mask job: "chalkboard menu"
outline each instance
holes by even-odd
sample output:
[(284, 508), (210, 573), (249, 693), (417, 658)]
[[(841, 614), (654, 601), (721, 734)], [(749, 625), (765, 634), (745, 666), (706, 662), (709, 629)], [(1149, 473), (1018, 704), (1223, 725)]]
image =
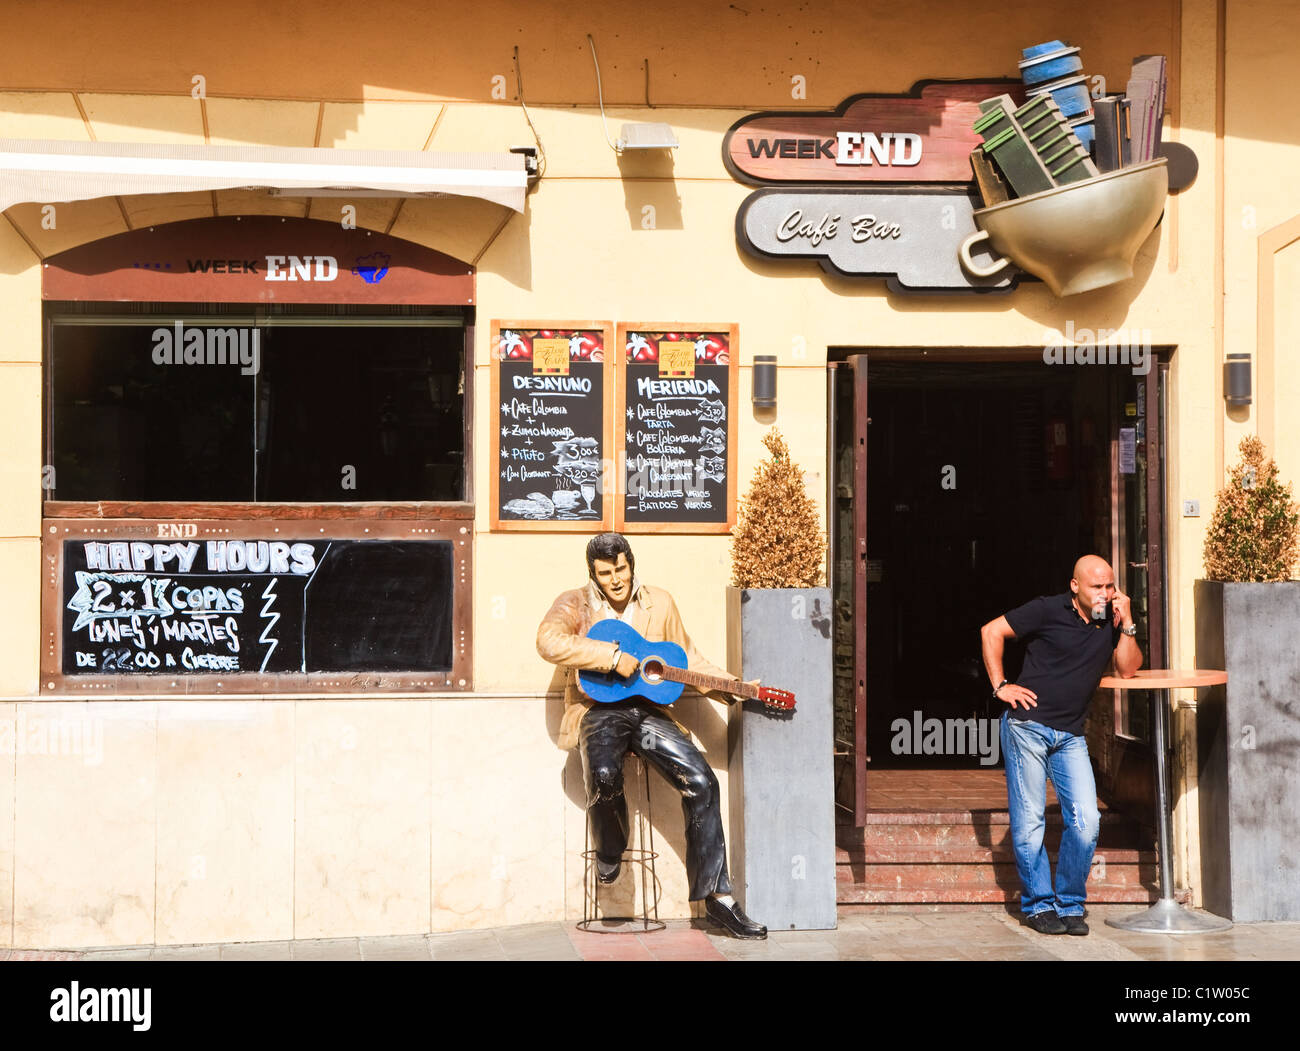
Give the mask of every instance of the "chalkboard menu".
[(727, 532), (734, 523), (735, 487), (734, 407), (736, 391), (737, 326), (622, 326), (618, 337), (625, 361), (619, 377), (619, 417), (623, 424), (623, 474), (616, 528), (629, 532)]
[[(174, 685), (197, 678), (216, 677), (224, 685), (246, 689), (274, 687), (288, 676), (306, 681), (338, 677), (332, 685), (464, 687), (460, 677), (467, 672), (467, 544), (450, 526), (446, 538), (410, 539), (322, 535), (324, 528), (300, 524), (297, 530), (266, 523), (177, 525), (151, 536), (134, 523), (114, 529), (64, 528), (84, 535), (47, 542), (46, 553), (59, 568), (48, 583), (58, 600), (47, 613), (49, 632), (59, 640), (57, 670), (65, 684), (109, 677), (130, 689), (124, 681), (165, 680)], [(376, 532), (431, 534), (435, 529), (385, 523)]]
[(493, 322), (491, 335), (493, 419), (491, 460), (497, 476), (492, 487), (491, 515), (494, 529), (512, 529), (596, 532), (612, 528), (613, 505), (606, 488), (610, 441), (613, 362), (608, 352), (612, 338), (612, 326), (602, 323), (523, 323)]

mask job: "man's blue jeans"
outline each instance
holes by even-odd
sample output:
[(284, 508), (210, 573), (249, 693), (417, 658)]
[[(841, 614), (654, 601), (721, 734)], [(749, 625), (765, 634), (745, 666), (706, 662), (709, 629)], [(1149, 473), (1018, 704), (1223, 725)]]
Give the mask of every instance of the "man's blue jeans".
[[(1086, 883), (1100, 828), (1095, 783), (1084, 737), (1055, 729), (1033, 721), (1014, 719), (1003, 713), (1000, 738), (1005, 763), (1012, 842), (1022, 891), (1021, 908), (1026, 917), (1054, 908), (1060, 916), (1083, 915), (1086, 898)], [(1048, 854), (1044, 844), (1046, 793), (1046, 779), (1050, 776), (1061, 805), (1063, 828), (1054, 893)]]

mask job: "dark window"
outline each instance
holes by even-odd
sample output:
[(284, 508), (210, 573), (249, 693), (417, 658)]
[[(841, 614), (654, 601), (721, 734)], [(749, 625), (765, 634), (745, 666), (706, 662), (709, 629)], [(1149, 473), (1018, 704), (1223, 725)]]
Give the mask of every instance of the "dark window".
[(253, 426), (253, 378), (230, 366), (158, 366), (152, 360), (151, 326), (56, 326), (48, 366), (50, 463), (54, 468), (54, 485), (48, 495), (63, 500), (179, 500), (242, 501), (252, 498), (253, 460), (249, 454)]
[[(108, 316), (53, 314), (47, 368), (47, 443), (54, 484), (46, 496), (66, 501), (319, 502), (463, 501), (465, 497), (465, 325), (463, 317), (268, 316), (266, 312), (187, 314), (188, 306), (170, 312)], [(176, 317), (184, 316), (177, 341)]]

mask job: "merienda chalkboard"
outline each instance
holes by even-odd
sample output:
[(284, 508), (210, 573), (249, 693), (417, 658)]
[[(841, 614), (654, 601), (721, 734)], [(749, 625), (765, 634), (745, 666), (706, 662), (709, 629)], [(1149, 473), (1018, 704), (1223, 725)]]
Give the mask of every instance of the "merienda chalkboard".
[(735, 327), (694, 328), (619, 327), (625, 361), (619, 378), (621, 416), (624, 426), (620, 503), (617, 528), (631, 532), (727, 532), (734, 522), (735, 488), (734, 402), (736, 394)]
[(598, 531), (609, 528), (613, 518), (611, 497), (606, 492), (612, 386), (607, 355), (611, 326), (599, 323), (522, 323), (494, 322), (492, 328), (492, 458), (496, 477), (492, 486), (491, 516), (494, 530), (525, 529), (561, 531)]
[(457, 657), (455, 614), (458, 571), (454, 541), (332, 538), (198, 538), (190, 539), (62, 539), (59, 626), (62, 674), (66, 677), (97, 676), (167, 677), (397, 672), (450, 674)]

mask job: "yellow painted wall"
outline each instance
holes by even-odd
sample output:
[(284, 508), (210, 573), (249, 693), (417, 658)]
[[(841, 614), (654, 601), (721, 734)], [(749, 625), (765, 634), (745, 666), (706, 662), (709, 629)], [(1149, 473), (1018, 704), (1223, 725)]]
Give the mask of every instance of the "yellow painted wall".
[[(1203, 518), (1169, 517), (1173, 663), (1192, 660), (1191, 582), (1200, 574), (1200, 543), (1222, 464), (1216, 451), (1218, 348), (1254, 350), (1257, 236), (1300, 213), (1295, 178), (1300, 116), (1262, 102), (1300, 58), (1300, 18), (1281, 0), (1231, 3), (1226, 23), (1224, 172), (1216, 170), (1217, 4), (1205, 0), (1139, 5), (1103, 0), (1066, 18), (1042, 4), (1012, 0), (992, 27), (978, 9), (945, 0), (896, 5), (770, 3), (760, 7), (676, 0), (647, 12), (622, 4), (391, 4), (382, 18), (338, 23), (300, 0), (273, 9), (237, 0), (206, 12), (146, 3), (130, 16), (90, 3), (12, 12), (0, 99), (0, 137), (493, 151), (533, 141), (515, 96), (512, 50), (518, 44), (531, 116), (546, 150), (547, 172), (521, 216), (476, 201), (358, 201), (359, 222), (477, 263), (474, 670), (478, 698), (33, 703), (39, 654), (40, 258), (129, 227), (213, 214), (214, 194), (59, 204), (55, 229), (43, 229), (38, 205), (16, 206), (0, 220), (0, 380), (0, 695), (0, 726), (80, 714), (103, 729), (103, 762), (89, 766), (80, 754), (0, 756), (0, 815), (1, 934), (24, 946), (395, 933), (554, 919), (581, 909), (581, 771), (552, 745), (559, 715), (554, 673), (532, 650), (537, 621), (557, 591), (582, 583), (584, 536), (493, 534), (487, 530), (489, 321), (494, 318), (735, 321), (740, 324), (739, 485), (748, 485), (764, 429), (747, 405), (752, 355), (775, 352), (781, 364), (778, 418), (820, 508), (826, 485), (824, 364), (828, 347), (1040, 347), (1049, 330), (1132, 329), (1156, 346), (1172, 346), (1169, 503), (1199, 496)], [(1058, 302), (1041, 285), (983, 299), (891, 297), (881, 283), (824, 276), (813, 263), (757, 263), (735, 249), (734, 214), (749, 190), (729, 179), (720, 161), (721, 133), (743, 114), (766, 108), (827, 109), (856, 91), (902, 91), (921, 78), (1013, 75), (1019, 47), (1057, 35), (1082, 46), (1087, 70), (1122, 91), (1133, 54), (1169, 53), (1173, 72), (1165, 132), (1196, 150), (1201, 171), (1140, 252), (1133, 282)], [(640, 575), (673, 591), (695, 641), (718, 662), (725, 658), (726, 537), (634, 537)], [(671, 157), (616, 158), (605, 144), (585, 33), (599, 45), (609, 121), (664, 120), (683, 143)], [(666, 914), (686, 914), (680, 819), (670, 788), (654, 782)], [(216, 193), (215, 212), (337, 216), (338, 201), (273, 199), (255, 191)], [(1278, 460), (1300, 478), (1300, 439), (1287, 424), (1296, 368), (1279, 357), (1276, 388)], [(1295, 344), (1296, 247), (1278, 254), (1276, 319), (1279, 356)], [(725, 786), (725, 728), (719, 707), (700, 700), (684, 707)], [(80, 812), (115, 824), (114, 859), (98, 834), (70, 835), (60, 821)], [(1221, 228), (1225, 330), (1213, 329)], [(1225, 444), (1255, 427), (1255, 410), (1223, 426)], [(191, 97), (193, 75), (206, 77), (206, 99)], [(792, 98), (792, 77), (804, 77), (806, 97)]]
[[(14, 847), (14, 796), (16, 748), (0, 748), (0, 945), (13, 945), (13, 883), (15, 858)], [(0, 732), (15, 725), (17, 704), (10, 702), (0, 702)]]

